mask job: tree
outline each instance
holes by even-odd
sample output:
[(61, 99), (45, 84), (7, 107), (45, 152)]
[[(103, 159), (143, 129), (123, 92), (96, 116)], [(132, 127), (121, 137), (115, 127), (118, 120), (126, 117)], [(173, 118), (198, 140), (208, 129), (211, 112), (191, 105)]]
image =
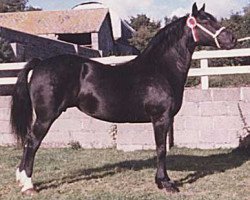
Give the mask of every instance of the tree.
[(43, 9), (36, 7), (35, 7), (28, 5), (30, 6), (26, 6), (25, 11), (40, 11)]
[(3, 39), (1, 37), (0, 40), (0, 63), (12, 62), (14, 60), (13, 57), (14, 59), (14, 54), (12, 49), (9, 43)]
[[(237, 39), (248, 37), (250, 36), (250, 25), (249, 27), (250, 21), (250, 3), (248, 6), (244, 8), (244, 14), (235, 13), (231, 15), (229, 19), (222, 19), (222, 25), (232, 30), (235, 35)], [(243, 65), (250, 64), (250, 60), (249, 57), (245, 57), (241, 58), (237, 58), (233, 59), (234, 65)], [(244, 40), (246, 41), (238, 42), (236, 48), (249, 48), (250, 46), (250, 40)]]
[(0, 0), (0, 12), (11, 12), (24, 11), (26, 7), (26, 5), (28, 1), (29, 0)]
[(130, 22), (128, 22), (136, 31), (136, 32), (130, 40), (131, 45), (135, 46), (138, 50), (142, 51), (144, 50), (151, 39), (156, 33), (160, 28), (161, 25), (159, 21), (152, 21), (144, 14), (139, 14), (135, 17), (131, 17), (130, 19)]
[(178, 18), (178, 17), (174, 15), (172, 18), (166, 17), (168, 16), (164, 17), (164, 21), (165, 23), (164, 24), (166, 25), (171, 23), (177, 20)]
[(0, 13), (11, 12), (29, 11), (38, 10), (42, 10), (39, 8), (35, 8), (29, 5), (27, 7), (28, 1), (29, 0), (0, 0)]
[[(144, 14), (139, 14), (135, 17), (131, 17), (130, 20), (130, 22), (128, 22), (136, 31), (136, 32), (133, 37), (130, 41), (131, 45), (135, 46), (138, 50), (143, 51), (146, 47), (151, 39), (159, 30), (161, 26), (161, 25), (160, 21), (153, 21)], [(165, 17), (164, 20), (164, 24), (166, 25), (178, 19), (178, 17), (177, 16), (173, 16), (172, 18)]]

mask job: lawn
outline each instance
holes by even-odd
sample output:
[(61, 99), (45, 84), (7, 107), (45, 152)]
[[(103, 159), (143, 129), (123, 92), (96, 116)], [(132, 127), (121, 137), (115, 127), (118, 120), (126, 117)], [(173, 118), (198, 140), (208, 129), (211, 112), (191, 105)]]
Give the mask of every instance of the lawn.
[(168, 199), (173, 200), (245, 200), (250, 199), (250, 157), (249, 153), (243, 152), (235, 152), (231, 150), (194, 150), (173, 148), (168, 155), (168, 171), (171, 178), (176, 181), (180, 189), (180, 193), (176, 194), (170, 194), (158, 189), (154, 183), (155, 165), (155, 151), (149, 151), (123, 152), (114, 149), (96, 150), (86, 150), (82, 149), (76, 150), (70, 148), (58, 149), (40, 149), (37, 155), (35, 164), (33, 180), (40, 193), (33, 198), (21, 196), (20, 190), (15, 182), (15, 172), (16, 166), (20, 159), (21, 151), (13, 148), (0, 147), (0, 199), (7, 200), (33, 199), (42, 200), (76, 200), (80, 199), (89, 200), (96, 200), (100, 199), (105, 200), (154, 200)]

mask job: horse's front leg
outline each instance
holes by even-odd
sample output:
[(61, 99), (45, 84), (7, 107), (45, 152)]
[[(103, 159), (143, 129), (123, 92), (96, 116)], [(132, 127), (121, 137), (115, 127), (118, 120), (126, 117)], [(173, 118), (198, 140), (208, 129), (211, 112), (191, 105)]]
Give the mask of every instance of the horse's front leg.
[(175, 186), (174, 182), (170, 181), (170, 179), (167, 173), (166, 166), (166, 140), (167, 134), (171, 129), (172, 124), (173, 122), (173, 118), (169, 117), (169, 113), (165, 113), (159, 117), (156, 118), (158, 119), (153, 120), (153, 124), (155, 137), (156, 146), (157, 158), (157, 170), (155, 178), (155, 181), (159, 189), (163, 189), (164, 188), (169, 192), (179, 192), (179, 189)]

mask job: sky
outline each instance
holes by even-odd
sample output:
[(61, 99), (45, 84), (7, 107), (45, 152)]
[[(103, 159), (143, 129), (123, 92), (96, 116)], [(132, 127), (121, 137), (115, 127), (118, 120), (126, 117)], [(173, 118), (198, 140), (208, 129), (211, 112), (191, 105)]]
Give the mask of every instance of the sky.
[[(175, 15), (179, 17), (191, 12), (191, 7), (195, 1), (200, 8), (205, 2), (206, 6), (206, 11), (209, 12), (218, 18), (218, 19), (222, 17), (226, 18), (230, 16), (230, 14), (237, 12), (241, 12), (243, 7), (250, 4), (250, 0), (98, 0), (106, 4), (120, 15), (121, 18), (125, 19), (129, 19), (129, 17), (134, 16), (138, 14), (145, 14), (149, 17), (154, 20), (163, 20), (165, 16), (171, 17)], [(29, 4), (35, 7), (39, 7), (45, 10), (61, 10), (70, 9), (76, 5), (87, 1), (85, 0), (29, 0)], [(88, 0), (91, 1), (96, 1), (94, 0)]]

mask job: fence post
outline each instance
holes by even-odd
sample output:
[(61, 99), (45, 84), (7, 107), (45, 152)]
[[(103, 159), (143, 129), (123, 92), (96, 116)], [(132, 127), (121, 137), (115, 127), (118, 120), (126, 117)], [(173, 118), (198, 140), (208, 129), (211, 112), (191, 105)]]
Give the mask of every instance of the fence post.
[[(201, 87), (204, 91), (205, 90), (209, 88), (209, 77), (207, 76), (201, 76)], [(201, 69), (207, 69), (208, 67), (208, 59), (201, 59), (200, 62)]]

